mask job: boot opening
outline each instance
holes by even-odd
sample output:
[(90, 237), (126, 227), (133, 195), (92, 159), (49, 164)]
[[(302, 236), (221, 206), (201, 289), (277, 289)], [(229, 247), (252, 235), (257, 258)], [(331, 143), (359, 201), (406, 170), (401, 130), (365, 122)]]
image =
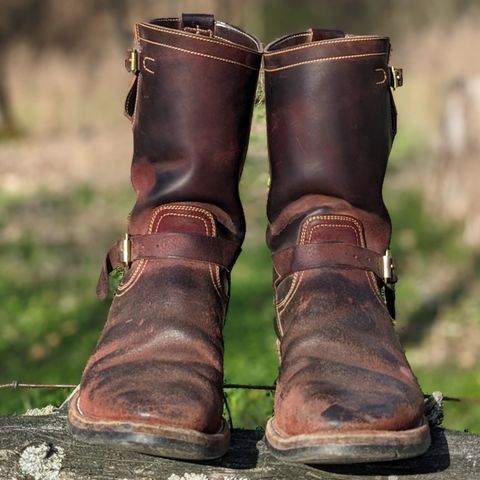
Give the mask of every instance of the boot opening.
[(346, 34), (342, 31), (338, 30), (320, 29), (309, 29), (307, 31), (283, 37), (273, 42), (267, 46), (266, 50), (273, 51), (319, 41), (341, 38), (345, 38)]
[(214, 19), (213, 15), (199, 14), (183, 14), (181, 18), (166, 18), (152, 19), (149, 23), (155, 25), (168, 28), (185, 31), (189, 33), (205, 36), (218, 39), (257, 51), (261, 50), (261, 44), (253, 37), (239, 28)]

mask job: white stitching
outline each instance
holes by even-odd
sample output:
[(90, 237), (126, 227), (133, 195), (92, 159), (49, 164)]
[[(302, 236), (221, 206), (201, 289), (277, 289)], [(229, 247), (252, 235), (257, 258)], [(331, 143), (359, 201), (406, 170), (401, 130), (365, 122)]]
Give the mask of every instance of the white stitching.
[[(381, 39), (386, 41), (387, 37), (383, 37), (372, 35), (373, 36), (349, 37), (329, 40), (325, 40), (315, 41), (307, 44), (299, 45), (286, 49), (282, 49), (281, 51), (265, 52), (263, 56), (268, 57), (273, 56), (298, 50), (331, 44), (336, 44), (353, 42), (366, 41), (379, 40)], [(302, 34), (307, 36), (310, 34)], [(293, 36), (288, 38), (294, 38)]]
[[(216, 226), (215, 221), (211, 213), (206, 210), (196, 207), (188, 205), (175, 205), (167, 204), (156, 208), (152, 214), (148, 229), (148, 233), (151, 234), (153, 230), (154, 224), (162, 210), (168, 209), (172, 209), (197, 212), (206, 215), (210, 222), (211, 233), (208, 224), (204, 217), (193, 215), (183, 214), (175, 212), (168, 212), (162, 215), (158, 220), (158, 225), (165, 216), (177, 216), (188, 217), (201, 220), (203, 222), (207, 236), (216, 236)], [(141, 259), (138, 265), (127, 282), (119, 287), (117, 291), (118, 292), (116, 296), (120, 296), (124, 294), (135, 285), (143, 272), (148, 262), (146, 259)]]
[(173, 46), (166, 44), (158, 42), (151, 41), (141, 37), (140, 39), (147, 43), (171, 49), (198, 56), (228, 63), (243, 67), (255, 71), (259, 68), (252, 67), (243, 63), (228, 59), (211, 55), (182, 48)]
[(155, 72), (147, 67), (145, 63), (146, 60), (153, 61), (155, 64), (155, 60), (154, 58), (145, 56), (146, 57), (143, 57), (142, 63), (144, 70), (152, 74), (155, 74)]
[(385, 83), (386, 83), (387, 79), (387, 74), (385, 70), (386, 69), (381, 68), (377, 68), (376, 70), (375, 68), (375, 72), (382, 72), (383, 74), (383, 80), (379, 82), (376, 82), (376, 85), (381, 85)]
[[(164, 27), (143, 23), (140, 24), (144, 27), (156, 31), (160, 31), (167, 34), (172, 34), (189, 38), (217, 44), (223, 46), (227, 46), (231, 48), (239, 49), (249, 53), (259, 54), (260, 52), (253, 49), (232, 43), (227, 43), (209, 38), (201, 37), (195, 35), (184, 33), (182, 31)], [(229, 42), (227, 39), (225, 42)]]
[[(317, 220), (341, 220), (353, 222), (358, 227), (358, 231), (351, 225), (335, 224), (329, 224), (327, 223), (315, 225), (309, 230), (308, 241), (310, 242), (312, 238), (314, 230), (318, 227), (322, 227), (327, 226), (353, 229), (358, 243), (362, 246), (365, 246), (361, 235), (357, 232), (361, 231), (361, 225), (354, 219), (347, 216), (337, 215), (316, 215), (308, 218), (302, 228), (300, 240), (301, 245), (305, 244), (308, 229), (311, 223)], [(277, 315), (280, 308), (283, 312), (294, 296), (299, 287), (303, 277), (304, 271), (300, 272), (295, 272), (293, 280), (289, 290), (281, 302), (277, 303)], [(297, 281), (295, 286), (295, 280)]]
[(324, 223), (320, 223), (322, 224), (317, 224), (315, 225), (310, 229), (308, 241), (310, 242), (314, 232), (317, 228), (324, 227), (325, 227), (348, 228), (354, 231), (357, 242), (361, 244), (361, 240), (358, 233), (357, 229), (351, 225), (336, 224)]
[(299, 273), (295, 272), (292, 279), (292, 282), (286, 294), (281, 301), (277, 301), (277, 307), (280, 308), (285, 304), (291, 293), (296, 285), (298, 279)]
[[(302, 245), (306, 239), (306, 232), (308, 227), (311, 222), (318, 220), (335, 220), (348, 221), (354, 223), (360, 232), (362, 231), (362, 227), (359, 222), (357, 222), (354, 218), (344, 215), (314, 215), (316, 216), (309, 217), (305, 223), (302, 229), (301, 237), (300, 241)], [(357, 235), (357, 239), (359, 239), (361, 246), (365, 246), (362, 236), (358, 237)], [(327, 224), (324, 226), (336, 226), (331, 224)]]
[(339, 61), (356, 59), (368, 57), (381, 56), (388, 55), (388, 52), (376, 52), (378, 53), (373, 53), (352, 55), (332, 57), (328, 57), (317, 59), (305, 61), (287, 65), (280, 67), (268, 69), (264, 68), (265, 72), (271, 73), (288, 69), (303, 65), (331, 61)]

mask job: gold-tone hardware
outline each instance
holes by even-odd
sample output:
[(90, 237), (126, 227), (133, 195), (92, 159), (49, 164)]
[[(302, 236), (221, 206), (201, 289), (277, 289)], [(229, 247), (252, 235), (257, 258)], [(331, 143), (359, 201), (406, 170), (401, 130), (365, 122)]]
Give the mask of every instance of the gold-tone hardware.
[(383, 262), (383, 278), (386, 285), (392, 286), (396, 283), (397, 279), (395, 268), (395, 264), (393, 256), (391, 254), (390, 250), (387, 250), (382, 258)]
[(138, 51), (135, 49), (128, 49), (127, 52), (127, 57), (125, 60), (125, 66), (128, 72), (135, 73), (139, 72), (138, 71)]
[(403, 85), (403, 69), (400, 68), (390, 67), (391, 81), (391, 86), (393, 90), (394, 90)]
[(129, 235), (127, 232), (124, 237), (119, 243), (118, 254), (120, 263), (121, 263), (127, 266), (131, 263), (131, 245)]

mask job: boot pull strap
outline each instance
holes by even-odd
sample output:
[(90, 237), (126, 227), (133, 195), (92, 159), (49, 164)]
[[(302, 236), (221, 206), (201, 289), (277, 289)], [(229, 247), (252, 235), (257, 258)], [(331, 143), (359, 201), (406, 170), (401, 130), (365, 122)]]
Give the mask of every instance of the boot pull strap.
[(311, 28), (311, 42), (317, 41), (333, 39), (340, 38), (345, 38), (345, 34), (342, 30), (327, 29), (323, 29)]
[(108, 296), (109, 274), (118, 267), (123, 265), (128, 268), (133, 261), (140, 260), (165, 259), (178, 258), (207, 263), (215, 264), (230, 271), (240, 252), (241, 248), (236, 242), (224, 239), (196, 234), (174, 233), (157, 233), (153, 234), (126, 236), (125, 238), (116, 242), (109, 251), (103, 264), (97, 286), (97, 295), (102, 301)]
[(137, 94), (138, 78), (138, 74), (136, 74), (131, 84), (125, 100), (124, 111), (125, 116), (133, 123), (133, 116), (134, 118), (136, 100)]
[(186, 31), (190, 33), (194, 33), (207, 36), (213, 36), (215, 31), (215, 19), (213, 15), (209, 14), (205, 14), (183, 13), (181, 21), (181, 28)]

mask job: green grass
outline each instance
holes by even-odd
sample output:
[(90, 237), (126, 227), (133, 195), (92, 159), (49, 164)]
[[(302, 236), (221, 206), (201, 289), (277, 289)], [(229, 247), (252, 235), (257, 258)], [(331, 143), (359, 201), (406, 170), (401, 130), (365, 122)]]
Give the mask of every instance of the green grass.
[[(74, 185), (70, 191), (62, 194), (45, 191), (30, 195), (0, 194), (0, 286), (2, 334), (0, 338), (0, 384), (14, 379), (24, 382), (59, 383), (77, 383), (106, 319), (108, 305), (97, 301), (94, 292), (100, 265), (107, 248), (123, 231), (127, 214), (133, 202), (133, 194), (129, 186), (119, 186), (117, 191), (100, 193), (89, 187)], [(421, 194), (417, 191), (388, 188), (385, 197), (394, 223), (393, 250), (398, 261), (400, 280), (397, 291), (398, 327), (407, 350), (415, 360), (417, 350), (422, 349), (429, 332), (440, 320), (459, 328), (477, 326), (480, 312), (479, 289), (471, 286), (479, 283), (480, 262), (475, 253), (463, 247), (456, 228), (428, 215), (422, 206)], [(260, 129), (251, 139), (251, 151), (242, 180), (241, 191), (247, 216), (248, 232), (243, 251), (232, 273), (232, 293), (225, 331), (225, 377), (227, 383), (273, 384), (279, 371), (273, 324), (274, 313), (272, 300), (270, 255), (264, 244), (266, 187), (268, 171), (265, 149), (265, 134)], [(448, 359), (440, 365), (412, 361), (424, 391), (440, 390), (447, 396), (480, 397), (480, 382), (473, 369), (461, 369), (455, 359)], [(254, 390), (227, 390), (226, 394), (235, 426), (254, 428), (263, 426), (272, 412), (273, 398), (271, 393)], [(62, 403), (68, 391), (22, 390), (0, 390), (0, 414), (20, 414), (29, 408)], [(445, 403), (445, 425), (451, 428), (480, 432), (480, 406), (475, 403)], [(445, 272), (454, 269), (463, 280), (437, 285)], [(414, 141), (398, 150), (399, 158), (408, 157)], [(401, 169), (401, 160), (397, 160), (391, 176)]]

